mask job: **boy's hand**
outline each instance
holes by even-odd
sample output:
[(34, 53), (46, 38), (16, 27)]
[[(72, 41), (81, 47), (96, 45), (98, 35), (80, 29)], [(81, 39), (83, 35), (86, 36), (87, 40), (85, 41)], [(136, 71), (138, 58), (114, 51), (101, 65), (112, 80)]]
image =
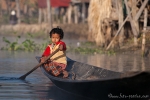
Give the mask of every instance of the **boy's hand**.
[[(48, 57), (41, 57), (40, 62), (44, 63), (47, 58)], [(50, 62), (54, 59), (49, 59), (46, 61)]]
[(59, 45), (59, 48), (62, 52), (63, 48), (63, 45)]
[(47, 57), (41, 57), (40, 62), (43, 63), (45, 62), (46, 58)]

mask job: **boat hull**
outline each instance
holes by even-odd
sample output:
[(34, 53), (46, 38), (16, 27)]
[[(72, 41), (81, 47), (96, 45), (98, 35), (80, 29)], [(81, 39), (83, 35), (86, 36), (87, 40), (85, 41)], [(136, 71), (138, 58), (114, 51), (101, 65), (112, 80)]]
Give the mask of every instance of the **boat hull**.
[[(150, 97), (149, 92), (150, 94), (150, 85), (149, 87), (150, 79), (150, 73), (146, 72), (139, 72), (134, 74), (128, 73), (124, 73), (116, 72), (108, 70), (102, 68), (98, 68), (94, 66), (92, 66), (78, 62), (72, 60), (68, 58), (68, 62), (67, 71), (70, 73), (69, 78), (55, 77), (48, 73), (42, 66), (40, 67), (43, 73), (59, 88), (74, 94), (80, 95), (85, 97), (90, 98), (93, 100), (98, 100), (100, 99), (105, 100), (113, 98), (120, 99), (141, 99), (139, 100), (145, 99), (143, 100), (147, 99), (148, 100)], [(72, 77), (71, 73), (75, 73), (77, 75), (76, 76), (73, 80)], [(145, 96), (142, 98), (140, 97)]]
[[(91, 98), (95, 100), (104, 99), (106, 100), (111, 98), (133, 99), (138, 99), (138, 98), (141, 100), (140, 97), (141, 96), (148, 96), (142, 99), (144, 99), (144, 100), (149, 98), (150, 88), (148, 84), (150, 83), (149, 76), (150, 78), (150, 75), (147, 73), (142, 73), (138, 75), (130, 78), (117, 79), (111, 80), (100, 81), (84, 82), (70, 82), (66, 81), (58, 80), (51, 78), (49, 78), (56, 86), (63, 90), (68, 91), (75, 94), (81, 95), (86, 97)], [(116, 96), (118, 97), (115, 97)]]

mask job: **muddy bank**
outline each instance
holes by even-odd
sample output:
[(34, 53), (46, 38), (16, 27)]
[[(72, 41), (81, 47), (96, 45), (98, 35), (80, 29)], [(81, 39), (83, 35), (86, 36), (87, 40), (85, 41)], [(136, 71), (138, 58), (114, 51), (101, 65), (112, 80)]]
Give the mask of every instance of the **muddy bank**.
[[(3, 36), (16, 36), (20, 35), (23, 36), (27, 36), (28, 32), (29, 33), (33, 35), (33, 38), (45, 38), (47, 37), (50, 30), (51, 30), (48, 24), (20, 24), (20, 25), (18, 24), (16, 25), (1, 25), (0, 28), (0, 35)], [(88, 29), (88, 25), (86, 24), (54, 24), (53, 27), (57, 27), (57, 26), (61, 27), (64, 31), (65, 35), (65, 39), (66, 38), (72, 39), (70, 38), (82, 40), (83, 39), (87, 39)]]
[[(34, 36), (31, 38), (40, 39), (42, 40), (40, 41), (47, 40), (47, 36), (48, 38), (49, 36), (48, 32), (49, 34), (50, 29), (48, 24), (39, 24), (41, 25), (35, 24), (22, 24), (18, 25), (1, 25), (0, 28), (0, 36), (3, 37), (3, 36), (12, 37), (20, 36), (26, 38), (27, 35), (28, 37), (28, 33), (32, 34)], [(85, 41), (87, 40), (88, 32), (88, 25), (86, 24), (54, 24), (53, 27), (57, 27), (57, 26), (61, 27), (64, 31), (65, 35), (64, 39), (66, 39), (68, 44), (72, 45), (76, 45), (78, 41)], [(138, 47), (134, 47), (131, 42), (125, 42), (123, 46), (118, 48), (115, 51), (119, 53), (133, 53), (137, 55), (141, 55), (141, 50), (142, 42), (141, 44), (142, 38), (143, 37), (139, 38), (139, 43)], [(146, 44), (146, 52), (149, 52), (150, 45), (150, 41), (148, 41), (150, 37), (150, 35), (147, 35)], [(95, 45), (94, 48), (97, 48)], [(90, 47), (93, 48), (93, 46)], [(148, 56), (150, 55), (148, 54), (147, 54)], [(1, 40), (2, 42), (2, 39)]]

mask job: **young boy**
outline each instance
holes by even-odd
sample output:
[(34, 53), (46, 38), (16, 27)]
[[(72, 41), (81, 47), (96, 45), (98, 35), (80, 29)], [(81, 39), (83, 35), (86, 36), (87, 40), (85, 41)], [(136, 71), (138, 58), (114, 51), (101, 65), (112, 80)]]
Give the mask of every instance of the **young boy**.
[[(65, 42), (61, 41), (63, 39), (64, 33), (62, 29), (58, 27), (56, 28), (54, 28), (50, 31), (49, 36), (50, 34), (50, 38), (52, 42), (52, 43), (47, 46), (43, 54), (42, 55), (41, 62), (44, 62), (46, 58), (47, 57), (53, 52), (57, 49), (59, 49), (59, 51), (50, 58), (51, 59), (47, 61), (44, 65), (45, 69), (51, 73), (52, 75), (56, 76), (60, 75), (57, 73), (54, 73), (59, 71), (60, 74), (62, 73), (63, 74), (63, 78), (69, 77), (68, 76), (68, 72), (65, 70), (67, 65), (67, 60), (65, 50), (66, 52), (66, 46)], [(52, 72), (53, 68), (54, 66), (56, 70), (57, 68), (57, 70), (56, 72), (55, 70), (53, 74), (53, 70)]]

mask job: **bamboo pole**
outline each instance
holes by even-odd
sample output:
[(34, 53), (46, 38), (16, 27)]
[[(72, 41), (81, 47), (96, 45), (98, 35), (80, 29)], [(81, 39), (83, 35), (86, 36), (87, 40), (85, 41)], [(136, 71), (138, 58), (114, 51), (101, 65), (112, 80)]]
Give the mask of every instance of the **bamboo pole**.
[(117, 32), (112, 40), (106, 49), (107, 51), (109, 49), (111, 45), (114, 41), (117, 36), (121, 30), (125, 23), (129, 17), (128, 15), (122, 24), (119, 28)]
[(129, 17), (130, 22), (131, 26), (134, 36), (134, 45), (137, 46), (138, 45), (137, 42), (137, 38), (138, 34), (135, 26), (136, 26), (134, 21), (131, 15), (130, 10), (127, 3), (127, 0), (123, 0), (125, 1), (125, 3)]
[(127, 0), (124, 0), (125, 2), (126, 7), (129, 17), (130, 22), (132, 29), (134, 35), (138, 35), (137, 31), (135, 29), (135, 23), (134, 23), (131, 15), (130, 10), (128, 6)]
[[(132, 13), (132, 9), (130, 13), (129, 13), (123, 22), (122, 25), (121, 24), (117, 32), (114, 37), (110, 43), (107, 47), (106, 50), (108, 50), (114, 41), (121, 30), (125, 23), (129, 17), (130, 16), (128, 15)], [(139, 1), (139, 0), (136, 2), (138, 3)]]
[(142, 55), (144, 58), (145, 54), (145, 50), (146, 38), (145, 40), (146, 34), (145, 35), (146, 31), (147, 23), (147, 18), (148, 12), (146, 7), (144, 10), (144, 25), (143, 30), (144, 30), (143, 34), (142, 43)]
[(145, 7), (149, 0), (144, 0), (144, 1), (140, 9), (136, 15), (134, 19), (135, 19), (136, 22), (139, 18)]
[[(131, 9), (133, 9), (133, 11), (131, 15), (134, 16), (136, 16), (138, 8), (137, 5), (135, 5), (137, 1), (136, 0), (132, 0), (132, 5)], [(139, 20), (135, 20), (133, 16), (132, 19), (133, 17), (133, 22), (134, 22), (137, 33), (139, 34)]]

